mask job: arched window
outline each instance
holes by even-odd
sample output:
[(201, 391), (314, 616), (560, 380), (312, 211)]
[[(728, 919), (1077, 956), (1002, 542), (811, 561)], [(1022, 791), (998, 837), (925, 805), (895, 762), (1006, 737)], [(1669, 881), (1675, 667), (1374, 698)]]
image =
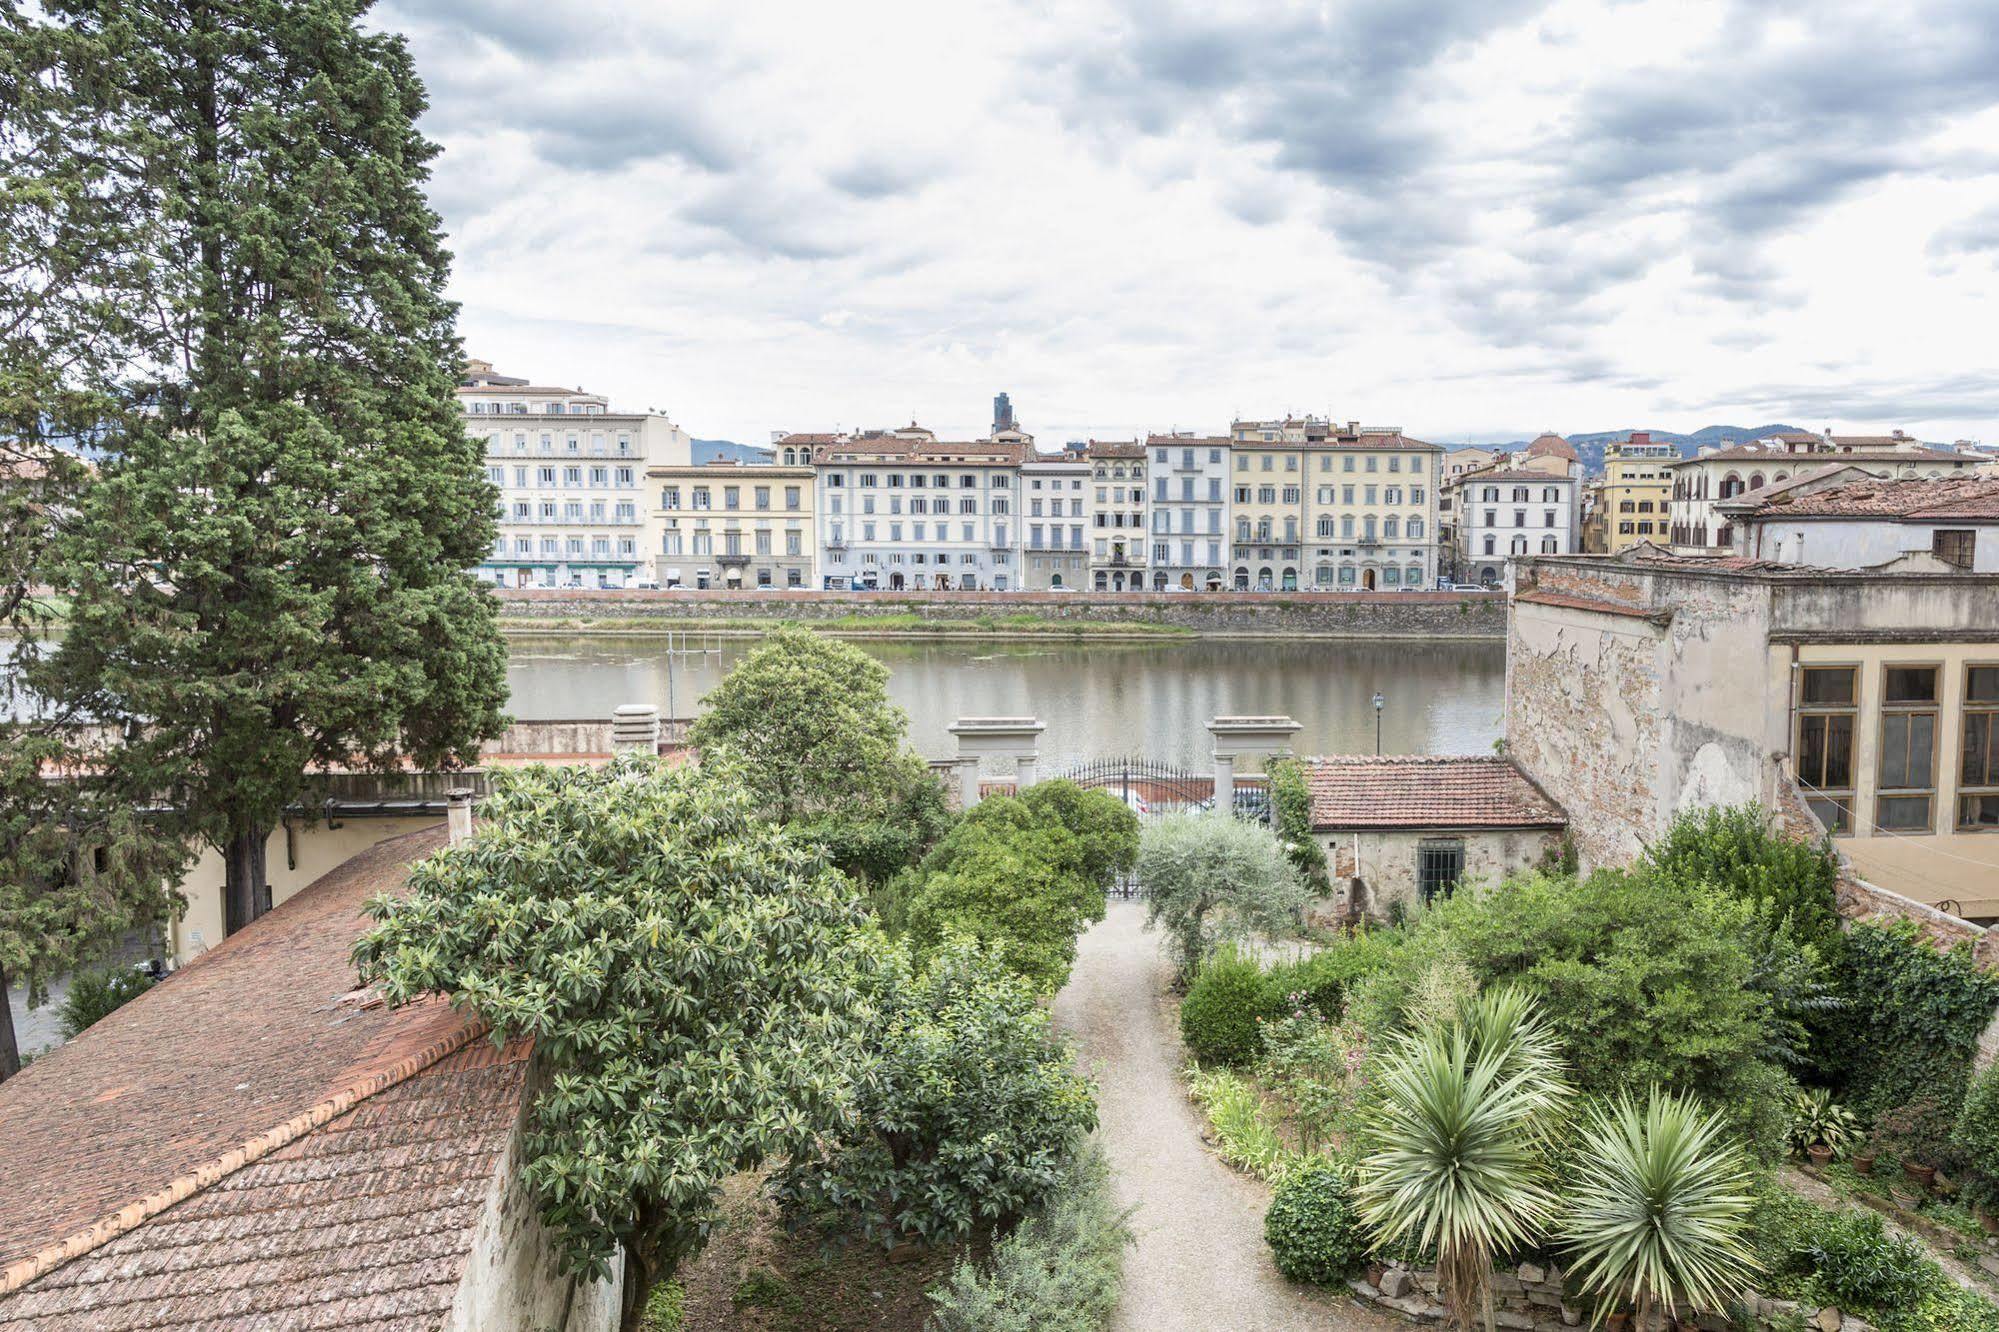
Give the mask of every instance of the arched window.
[(784, 450), (783, 458), (783, 462), (786, 466), (795, 465), (796, 459), (796, 449), (788, 448)]
[(1751, 491), (1760, 490), (1765, 484), (1765, 479), (1762, 473), (1753, 471), (1749, 478), (1747, 488)]
[(1259, 590), (1271, 590), (1274, 584), (1273, 573), (1271, 567), (1265, 566), (1258, 570), (1257, 582)]
[(1730, 471), (1722, 481), (1719, 493), (1719, 499), (1729, 499), (1743, 491), (1743, 481), (1739, 474)]

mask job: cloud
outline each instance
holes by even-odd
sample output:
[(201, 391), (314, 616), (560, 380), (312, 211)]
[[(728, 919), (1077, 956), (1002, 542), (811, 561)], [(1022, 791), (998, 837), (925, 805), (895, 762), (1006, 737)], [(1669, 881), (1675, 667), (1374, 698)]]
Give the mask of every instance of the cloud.
[(1939, 258), (1992, 255), (1999, 256), (1999, 206), (1993, 206), (1940, 228), (1932, 236), (1928, 245), (1928, 253)]
[(868, 155), (855, 158), (829, 173), (826, 179), (833, 187), (856, 199), (875, 200), (911, 194), (939, 175), (939, 168), (933, 163), (907, 156)]

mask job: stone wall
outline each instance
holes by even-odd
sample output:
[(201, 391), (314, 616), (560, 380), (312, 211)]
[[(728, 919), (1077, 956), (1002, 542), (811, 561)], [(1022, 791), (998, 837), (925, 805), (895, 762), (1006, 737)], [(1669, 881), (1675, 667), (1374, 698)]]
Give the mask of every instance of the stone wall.
[[(1464, 884), (1489, 886), (1515, 873), (1536, 867), (1561, 847), (1562, 833), (1555, 829), (1441, 830), (1428, 831), (1362, 832), (1323, 831), (1313, 835), (1323, 851), (1336, 896), (1307, 909), (1316, 923), (1330, 923), (1363, 914), (1376, 919), (1388, 918), (1397, 901), (1406, 909), (1418, 904), (1418, 847), (1427, 840), (1457, 838), (1464, 842)], [(1361, 901), (1353, 900), (1352, 881), (1358, 876), (1366, 887)]]
[(920, 616), (937, 631), (994, 632), (976, 622), (1018, 616), (1101, 625), (1163, 626), (1228, 636), (1421, 637), (1500, 638), (1506, 634), (1506, 600), (1499, 594), (1438, 592), (1376, 593), (1234, 593), (936, 592), (865, 593), (806, 591), (736, 594), (684, 591), (499, 589), (502, 614), (517, 627), (531, 627), (533, 621), (824, 621)]

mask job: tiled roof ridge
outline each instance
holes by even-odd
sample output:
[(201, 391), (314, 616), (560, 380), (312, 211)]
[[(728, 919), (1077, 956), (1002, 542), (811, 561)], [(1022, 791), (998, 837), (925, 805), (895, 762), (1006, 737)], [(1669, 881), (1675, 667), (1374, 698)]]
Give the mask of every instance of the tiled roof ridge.
[(1475, 762), (1516, 766), (1508, 756), (1488, 753), (1459, 754), (1425, 753), (1421, 754), (1336, 754), (1312, 756), (1305, 762), (1332, 764), (1422, 764)]
[(0, 1296), (14, 1294), (41, 1277), (135, 1229), (179, 1203), (286, 1146), (381, 1093), (402, 1084), (435, 1063), (464, 1048), (490, 1028), (482, 1020), (468, 1019), (452, 1032), (387, 1067), (354, 1082), (312, 1106), (179, 1177), (159, 1189), (118, 1209), (82, 1230), (46, 1246), (0, 1270)]

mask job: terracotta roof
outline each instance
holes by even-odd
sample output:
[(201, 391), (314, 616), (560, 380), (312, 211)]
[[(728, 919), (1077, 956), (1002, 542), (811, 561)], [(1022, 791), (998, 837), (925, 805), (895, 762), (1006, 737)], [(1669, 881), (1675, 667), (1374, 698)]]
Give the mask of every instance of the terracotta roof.
[(950, 465), (979, 464), (1017, 465), (1028, 456), (1031, 447), (1024, 444), (983, 441), (956, 442), (879, 438), (845, 441), (829, 446), (820, 456), (819, 461), (855, 462), (882, 459), (891, 461), (934, 462)]
[(1085, 456), (1089, 458), (1133, 459), (1144, 459), (1146, 452), (1146, 446), (1135, 441), (1102, 441), (1090, 440), (1085, 449)]
[(0, 1087), (0, 1161), (7, 1162), (7, 1187), (0, 1194), (0, 1328), (28, 1319), (35, 1329), (294, 1325), (279, 1312), (313, 1306), (312, 1327), (433, 1328), (449, 1308), (471, 1240), (469, 1223), (492, 1183), (492, 1160), (518, 1115), (524, 1048), (497, 1059), (474, 1022), (435, 999), (390, 1012), (355, 987), (348, 949), (366, 923), (359, 910), (368, 896), (401, 887), (409, 863), (442, 845), (441, 828), (392, 839), (355, 857)]
[(1530, 457), (1551, 456), (1558, 457), (1572, 462), (1579, 461), (1579, 456), (1573, 446), (1564, 438), (1551, 432), (1545, 432), (1528, 445), (1527, 453)]
[(841, 442), (847, 437), (837, 433), (826, 433), (822, 432), (804, 433), (795, 432), (784, 435), (777, 443), (781, 446), (786, 444), (795, 445), (823, 445)]
[(1772, 495), (1748, 511), (1750, 518), (1878, 517), (1917, 520), (1999, 521), (1999, 476), (1963, 474), (1937, 479), (1866, 480), (1802, 493), (1795, 487), (1788, 493)]
[(1894, 461), (1915, 463), (1928, 462), (1972, 463), (1976, 460), (1954, 452), (1923, 447), (1903, 448), (1862, 448), (1851, 451), (1824, 449), (1794, 451), (1760, 442), (1755, 442), (1686, 457), (1667, 466), (1687, 466), (1700, 463), (1721, 462), (1810, 462), (1834, 465), (1859, 461), (1885, 462)]
[(1372, 757), (1338, 756), (1308, 759), (1304, 764), (1315, 830), (1390, 829), (1556, 828), (1566, 826), (1566, 814), (1509, 759), (1496, 756), (1417, 755)]

